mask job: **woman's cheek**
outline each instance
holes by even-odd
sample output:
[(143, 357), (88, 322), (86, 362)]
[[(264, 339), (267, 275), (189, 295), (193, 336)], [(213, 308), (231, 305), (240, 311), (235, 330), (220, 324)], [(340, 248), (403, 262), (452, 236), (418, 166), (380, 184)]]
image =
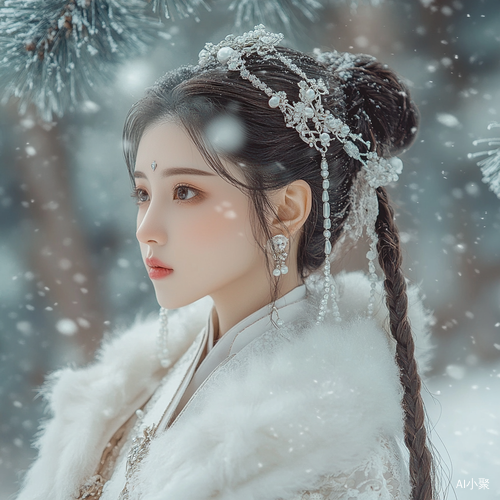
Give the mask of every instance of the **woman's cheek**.
[(224, 240), (226, 244), (236, 239), (238, 233), (242, 233), (244, 229), (243, 225), (248, 222), (248, 209), (246, 200), (235, 200), (206, 205), (208, 204), (202, 204), (196, 215), (191, 222), (191, 227), (188, 238), (194, 244), (210, 245)]
[(198, 213), (197, 217), (183, 225), (185, 229), (185, 241), (193, 245), (202, 245), (206, 247), (219, 246), (223, 244), (232, 246), (237, 244), (245, 230), (244, 225), (246, 222), (247, 214), (239, 214), (235, 209), (231, 207), (224, 210), (218, 210), (217, 207), (206, 208)]

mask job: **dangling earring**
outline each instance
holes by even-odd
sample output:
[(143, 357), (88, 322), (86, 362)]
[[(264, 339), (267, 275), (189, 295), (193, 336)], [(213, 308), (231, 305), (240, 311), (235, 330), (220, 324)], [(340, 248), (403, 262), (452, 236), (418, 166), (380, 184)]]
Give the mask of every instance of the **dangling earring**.
[(275, 261), (275, 268), (273, 271), (273, 276), (278, 277), (288, 273), (288, 268), (285, 263), (285, 260), (288, 255), (286, 252), (286, 249), (289, 242), (288, 238), (281, 234), (274, 236), (268, 240), (268, 244), (271, 249), (273, 253), (273, 257)]
[(281, 328), (282, 327), (284, 323), (282, 319), (280, 318), (278, 310), (274, 304), (273, 305), (271, 311), (271, 322), (275, 324), (277, 328)]
[(157, 337), (157, 353), (160, 363), (162, 367), (167, 368), (171, 366), (171, 361), (168, 357), (169, 352), (167, 344), (168, 330), (168, 318), (167, 316), (168, 310), (162, 307), (161, 306), (159, 314), (159, 318), (160, 326)]

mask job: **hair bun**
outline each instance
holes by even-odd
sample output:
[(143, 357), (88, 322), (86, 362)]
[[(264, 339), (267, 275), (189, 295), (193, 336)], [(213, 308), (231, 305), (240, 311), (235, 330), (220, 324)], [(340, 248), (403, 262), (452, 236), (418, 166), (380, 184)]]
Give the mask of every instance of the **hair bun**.
[(394, 72), (370, 55), (333, 52), (321, 52), (315, 49), (315, 57), (317, 61), (323, 63), (339, 82), (344, 94), (346, 116), (345, 120), (352, 130), (375, 143), (379, 154), (386, 156), (395, 156), (409, 147), (415, 139), (419, 120), (418, 110), (411, 99), (408, 88), (397, 76)]

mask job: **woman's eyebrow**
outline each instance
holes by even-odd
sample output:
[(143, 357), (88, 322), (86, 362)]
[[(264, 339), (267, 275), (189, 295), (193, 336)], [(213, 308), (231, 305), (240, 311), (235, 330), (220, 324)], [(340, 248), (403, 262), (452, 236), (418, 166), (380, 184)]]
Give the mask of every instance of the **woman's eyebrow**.
[[(217, 174), (206, 171), (193, 168), (181, 167), (175, 168), (165, 168), (161, 173), (162, 178), (178, 175), (192, 175), (213, 176)], [(146, 178), (146, 176), (143, 172), (139, 171), (134, 171), (134, 178)]]

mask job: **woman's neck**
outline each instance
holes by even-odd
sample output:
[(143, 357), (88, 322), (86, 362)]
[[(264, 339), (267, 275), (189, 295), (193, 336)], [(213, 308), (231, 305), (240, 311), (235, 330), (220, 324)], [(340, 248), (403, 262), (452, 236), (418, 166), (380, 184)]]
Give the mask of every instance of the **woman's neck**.
[[(228, 331), (242, 320), (271, 302), (271, 293), (269, 283), (266, 283), (265, 293), (249, 293), (248, 288), (244, 294), (236, 290), (230, 291), (224, 295), (213, 294), (214, 306), (212, 313), (214, 333), (214, 343), (224, 335)], [(298, 275), (285, 275), (281, 277), (281, 281), (276, 300), (282, 297), (298, 286), (303, 285), (303, 281)]]

